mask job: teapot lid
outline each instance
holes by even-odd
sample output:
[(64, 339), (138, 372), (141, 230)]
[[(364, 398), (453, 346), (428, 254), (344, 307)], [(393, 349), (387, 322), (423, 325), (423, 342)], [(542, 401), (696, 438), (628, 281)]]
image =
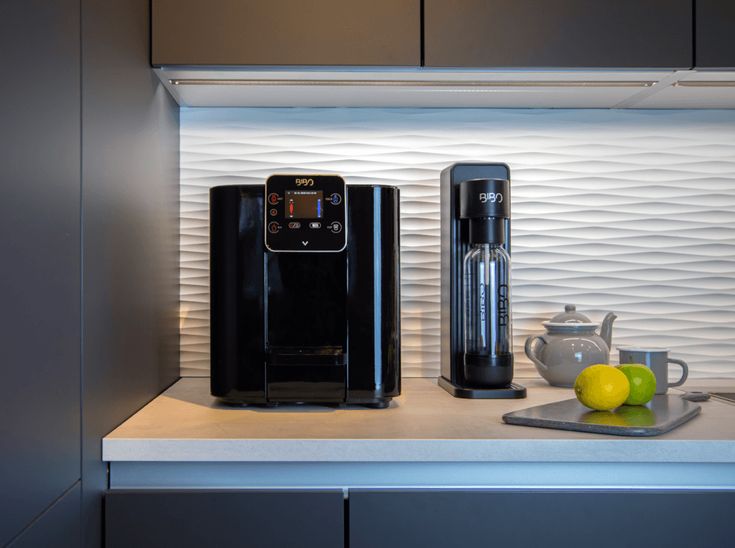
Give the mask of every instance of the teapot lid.
[(576, 311), (576, 306), (568, 303), (565, 307), (565, 311), (557, 314), (548, 321), (542, 322), (545, 327), (562, 327), (570, 329), (581, 328), (579, 329), (590, 328), (597, 328), (600, 323), (594, 323), (585, 315)]

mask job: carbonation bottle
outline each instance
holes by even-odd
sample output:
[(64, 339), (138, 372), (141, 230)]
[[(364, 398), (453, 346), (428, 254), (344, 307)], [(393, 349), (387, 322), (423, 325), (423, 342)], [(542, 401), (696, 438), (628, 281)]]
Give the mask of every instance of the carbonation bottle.
[(464, 315), (465, 337), (464, 351), (466, 355), (497, 356), (509, 353), (512, 347), (512, 337), (510, 317), (510, 258), (504, 248), (498, 244), (478, 243), (469, 250), (464, 259)]
[(508, 386), (512, 382), (513, 364), (512, 347), (510, 257), (504, 246), (506, 240), (505, 221), (508, 217), (507, 195), (508, 181), (490, 179), (481, 181), (475, 180), (467, 181), (460, 186), (460, 203), (461, 217), (468, 220), (468, 238), (469, 248), (463, 260), (462, 283), (462, 309), (464, 340), (464, 366), (465, 378), (475, 386), (492, 388)]

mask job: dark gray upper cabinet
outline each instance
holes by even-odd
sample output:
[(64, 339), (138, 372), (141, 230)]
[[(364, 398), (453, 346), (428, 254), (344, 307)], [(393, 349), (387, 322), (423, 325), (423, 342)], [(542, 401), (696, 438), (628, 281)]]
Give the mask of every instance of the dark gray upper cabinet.
[(693, 65), (692, 44), (692, 0), (425, 0), (425, 65), (435, 67), (559, 68), (567, 67), (620, 68), (689, 68)]
[(169, 65), (418, 65), (420, 61), (420, 0), (152, 0), (152, 62), (154, 66)]
[(735, 0), (696, 0), (695, 33), (695, 66), (703, 68), (735, 68)]

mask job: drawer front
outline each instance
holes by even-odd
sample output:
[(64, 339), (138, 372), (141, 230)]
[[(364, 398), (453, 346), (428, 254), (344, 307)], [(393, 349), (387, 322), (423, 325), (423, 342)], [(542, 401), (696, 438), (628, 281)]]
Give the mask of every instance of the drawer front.
[(408, 546), (435, 548), (454, 546), (465, 548), (509, 548), (587, 546), (598, 548), (619, 548), (623, 546), (665, 546), (669, 548), (690, 548), (694, 546), (732, 546), (732, 510), (735, 506), (735, 492), (647, 491), (510, 491), (476, 490), (370, 490), (350, 490), (349, 517), (350, 548), (404, 548)]
[(232, 491), (134, 490), (130, 491), (109, 491), (105, 499), (105, 531), (107, 548), (217, 547), (278, 548), (342, 548), (344, 541), (344, 498), (341, 490), (308, 491), (272, 491), (260, 490)]

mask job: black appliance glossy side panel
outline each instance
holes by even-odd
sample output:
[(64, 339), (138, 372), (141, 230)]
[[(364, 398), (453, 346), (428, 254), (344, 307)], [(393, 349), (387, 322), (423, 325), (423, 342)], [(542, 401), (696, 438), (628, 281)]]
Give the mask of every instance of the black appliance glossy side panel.
[(399, 189), (392, 187), (366, 186), (349, 186), (348, 191), (348, 230), (350, 241), (348, 248), (348, 277), (349, 281), (348, 304), (349, 360), (348, 401), (356, 403), (367, 403), (399, 395), (400, 391), (400, 262)]
[[(469, 249), (468, 238), (468, 220), (460, 220), (459, 201), (459, 184), (466, 180), (486, 178), (510, 179), (510, 168), (504, 164), (463, 163), (450, 166), (442, 171), (440, 182), (441, 262), (441, 364), (441, 375), (455, 386), (467, 386), (463, 377), (463, 327), (461, 313), (462, 281), (462, 265), (463, 259)], [(505, 219), (506, 227), (506, 239), (503, 247), (510, 253), (511, 236), (509, 219)]]
[(211, 361), (211, 393), (226, 400), (265, 403), (265, 364), (264, 301), (263, 296), (264, 276), (263, 190), (263, 185), (213, 187), (210, 192), (210, 215)]

